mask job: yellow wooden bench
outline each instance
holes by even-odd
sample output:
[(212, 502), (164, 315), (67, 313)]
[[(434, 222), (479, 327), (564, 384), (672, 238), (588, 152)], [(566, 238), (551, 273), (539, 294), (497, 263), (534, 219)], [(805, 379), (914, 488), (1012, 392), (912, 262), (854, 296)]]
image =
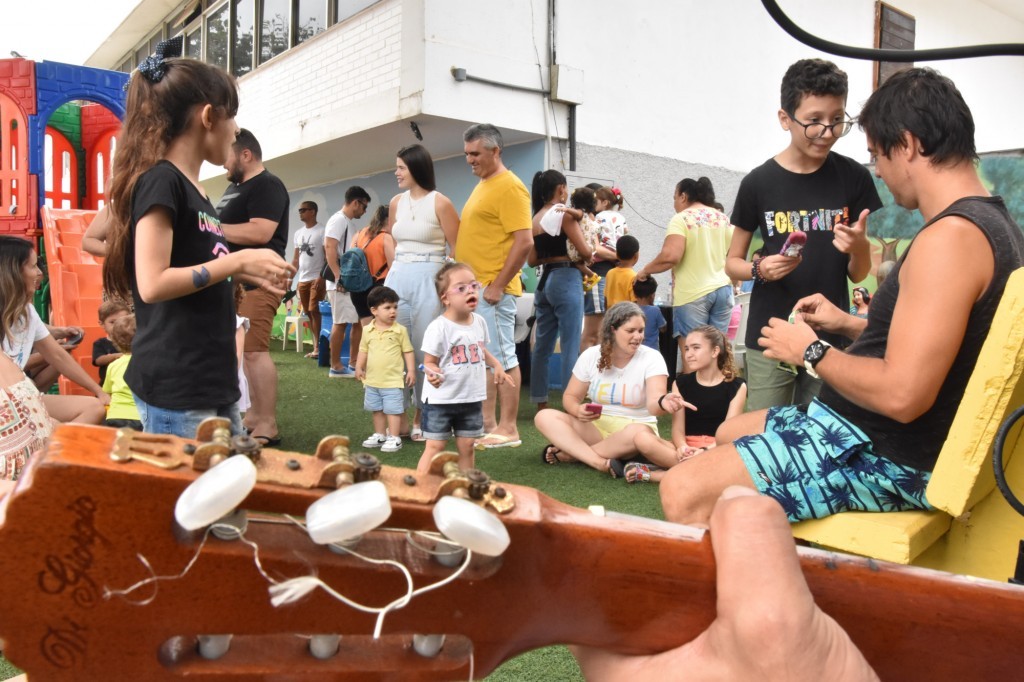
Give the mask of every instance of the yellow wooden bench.
[[(991, 464), (992, 445), (1000, 425), (1009, 413), (1024, 401), (1024, 267), (1012, 274), (930, 480), (925, 496), (937, 510), (882, 513), (848, 512), (792, 525), (794, 536), (829, 548), (899, 563), (912, 563), (961, 573), (1003, 580), (1012, 575), (1017, 541), (1024, 538), (1024, 520), (1012, 510), (995, 487)], [(1024, 496), (1024, 456), (1013, 461), (1014, 450), (1024, 451), (1019, 424), (1008, 438), (1004, 456), (1011, 485)]]

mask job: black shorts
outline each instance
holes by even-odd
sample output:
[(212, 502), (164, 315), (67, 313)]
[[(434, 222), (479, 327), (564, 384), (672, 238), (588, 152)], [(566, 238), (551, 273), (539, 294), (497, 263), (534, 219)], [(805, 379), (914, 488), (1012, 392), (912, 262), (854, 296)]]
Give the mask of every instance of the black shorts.
[(349, 292), (352, 303), (360, 319), (360, 320), (373, 316), (367, 303), (367, 298), (369, 293), (374, 287), (383, 285), (384, 279), (374, 281), (373, 285), (367, 290), (363, 292)]

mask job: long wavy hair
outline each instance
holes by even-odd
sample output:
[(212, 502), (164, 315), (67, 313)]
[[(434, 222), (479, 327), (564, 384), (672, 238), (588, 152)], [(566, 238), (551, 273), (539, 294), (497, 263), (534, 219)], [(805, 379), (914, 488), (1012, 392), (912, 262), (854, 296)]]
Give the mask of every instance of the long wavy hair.
[(166, 74), (156, 84), (137, 71), (132, 75), (128, 89), (125, 120), (114, 161), (110, 193), (112, 221), (108, 238), (108, 253), (104, 265), (104, 284), (108, 293), (130, 299), (129, 251), (132, 195), (139, 177), (163, 158), (171, 142), (185, 133), (197, 107), (212, 105), (216, 117), (233, 118), (238, 111), (238, 93), (234, 78), (221, 69), (193, 59), (174, 58), (165, 60)]
[(738, 374), (731, 343), (719, 329), (710, 325), (705, 325), (693, 329), (690, 333), (700, 333), (712, 347), (718, 349), (717, 366), (724, 376), (724, 381), (729, 382), (733, 381)]
[(31, 296), (26, 289), (22, 270), (33, 252), (33, 246), (29, 241), (16, 237), (0, 236), (0, 324), (1, 340), (8, 339), (13, 329), (20, 324), (24, 324), (26, 317), (26, 307), (31, 301)]
[(600, 355), (597, 369), (602, 372), (611, 366), (611, 357), (614, 340), (614, 333), (629, 320), (637, 316), (644, 318), (644, 313), (638, 305), (632, 302), (620, 302), (611, 307), (604, 315), (600, 331)]

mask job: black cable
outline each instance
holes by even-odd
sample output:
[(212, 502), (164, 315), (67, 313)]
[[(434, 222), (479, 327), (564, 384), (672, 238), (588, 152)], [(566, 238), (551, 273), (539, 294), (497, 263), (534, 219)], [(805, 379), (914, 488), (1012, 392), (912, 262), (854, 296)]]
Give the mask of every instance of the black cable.
[(779, 26), (795, 39), (811, 47), (833, 55), (864, 60), (898, 62), (933, 61), (976, 57), (999, 56), (1024, 56), (1024, 43), (993, 44), (921, 50), (906, 50), (863, 48), (854, 47), (828, 41), (815, 36), (796, 25), (779, 7), (775, 0), (761, 0), (764, 7)]
[(996, 483), (1000, 491), (1010, 506), (1024, 517), (1024, 504), (1016, 496), (1010, 488), (1006, 480), (1003, 459), (1003, 450), (1010, 431), (1016, 422), (1024, 416), (1024, 404), (1015, 410), (1001, 425), (996, 437), (993, 449), (993, 467)]

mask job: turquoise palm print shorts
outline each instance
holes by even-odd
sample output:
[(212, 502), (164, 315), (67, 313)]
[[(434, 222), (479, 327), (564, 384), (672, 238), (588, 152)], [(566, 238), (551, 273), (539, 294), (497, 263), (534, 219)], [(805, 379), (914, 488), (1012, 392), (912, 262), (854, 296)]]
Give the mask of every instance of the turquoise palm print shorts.
[(903, 466), (874, 454), (871, 441), (860, 429), (815, 399), (808, 407), (790, 406), (770, 408), (767, 413), (765, 433), (740, 438), (733, 443), (760, 493), (778, 500), (791, 521), (819, 518), (846, 511), (892, 511), (933, 509), (924, 497), (930, 473)]

